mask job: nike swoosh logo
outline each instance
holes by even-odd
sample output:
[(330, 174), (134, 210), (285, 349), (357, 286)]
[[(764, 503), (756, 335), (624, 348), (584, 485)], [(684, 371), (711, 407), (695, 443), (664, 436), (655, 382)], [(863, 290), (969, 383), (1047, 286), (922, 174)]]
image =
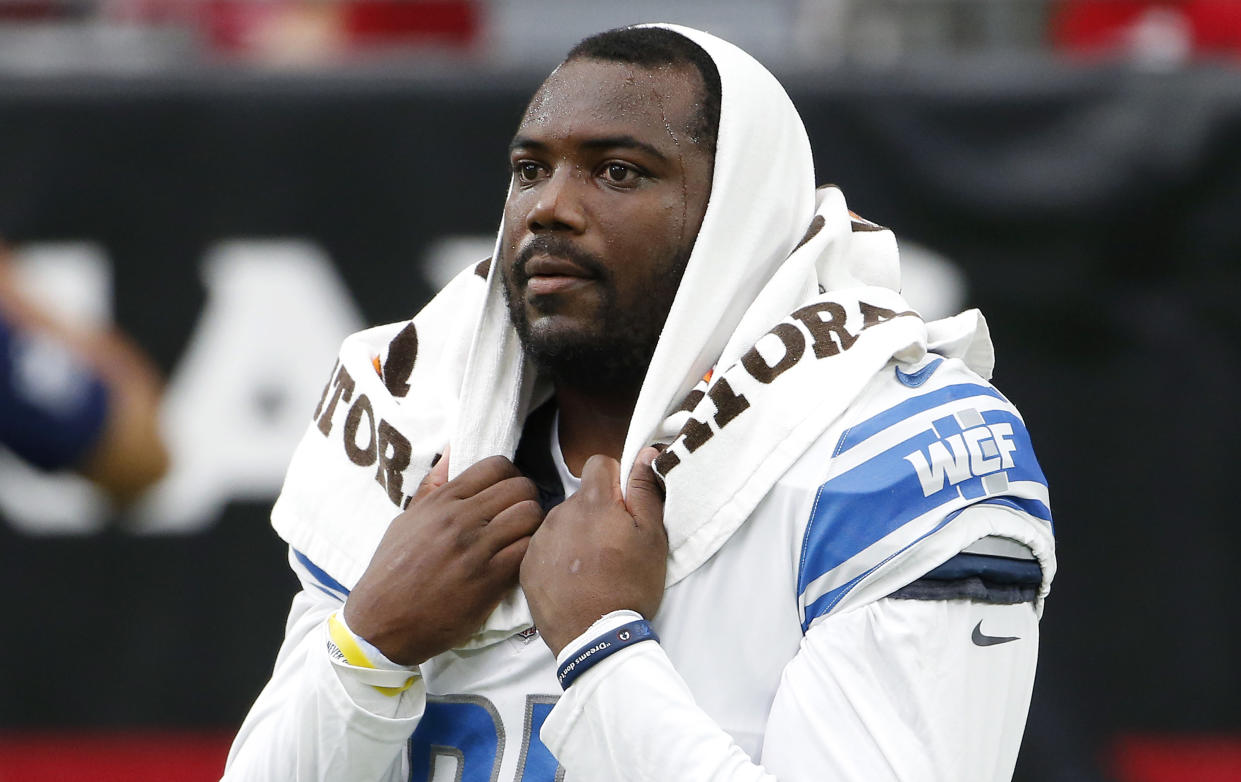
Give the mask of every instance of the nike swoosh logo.
[(976, 646), (989, 646), (1001, 644), (1017, 640), (1021, 638), (1014, 636), (1010, 637), (1004, 636), (991, 636), (983, 634), (981, 630), (982, 620), (973, 628), (971, 639)]
[(898, 366), (895, 370), (897, 379), (903, 384), (909, 387), (919, 387), (923, 385), (936, 370), (943, 361), (942, 358), (934, 361), (918, 370), (911, 373), (905, 373)]

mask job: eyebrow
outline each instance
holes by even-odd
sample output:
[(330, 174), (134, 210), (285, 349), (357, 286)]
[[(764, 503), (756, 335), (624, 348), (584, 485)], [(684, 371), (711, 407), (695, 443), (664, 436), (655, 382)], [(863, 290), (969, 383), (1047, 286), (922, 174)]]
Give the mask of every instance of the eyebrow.
[[(581, 146), (587, 149), (600, 149), (623, 148), (640, 150), (663, 162), (668, 160), (668, 156), (652, 145), (627, 134), (592, 138), (582, 142)], [(538, 151), (544, 151), (548, 149), (548, 145), (543, 142), (525, 136), (517, 135), (512, 141), (509, 146), (510, 153), (518, 149), (528, 149)]]

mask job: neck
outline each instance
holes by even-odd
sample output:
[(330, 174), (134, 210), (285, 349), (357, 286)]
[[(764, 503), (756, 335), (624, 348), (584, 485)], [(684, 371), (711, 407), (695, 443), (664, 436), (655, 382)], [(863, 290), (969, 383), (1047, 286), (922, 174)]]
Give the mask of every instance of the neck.
[(640, 387), (605, 393), (594, 390), (586, 392), (578, 388), (557, 384), (555, 393), (559, 414), (559, 442), (566, 465), (573, 474), (580, 476), (585, 463), (591, 455), (602, 454), (620, 460), (627, 432)]

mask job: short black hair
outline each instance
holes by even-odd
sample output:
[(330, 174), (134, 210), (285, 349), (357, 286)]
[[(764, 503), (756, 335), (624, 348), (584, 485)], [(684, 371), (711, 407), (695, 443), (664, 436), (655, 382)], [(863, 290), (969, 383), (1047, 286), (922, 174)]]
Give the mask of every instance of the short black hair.
[(722, 89), (718, 69), (709, 54), (694, 41), (674, 31), (657, 27), (622, 27), (593, 35), (576, 44), (565, 58), (565, 62), (580, 59), (591, 59), (621, 62), (648, 68), (667, 66), (693, 66), (700, 74), (704, 88), (694, 127), (690, 128), (691, 138), (714, 156), (720, 119)]

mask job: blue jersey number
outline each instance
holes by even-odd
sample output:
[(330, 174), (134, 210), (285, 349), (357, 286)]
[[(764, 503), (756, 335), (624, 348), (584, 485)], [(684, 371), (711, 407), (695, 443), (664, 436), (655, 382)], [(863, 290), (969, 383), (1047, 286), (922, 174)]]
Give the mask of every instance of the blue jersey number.
[[(498, 778), (506, 740), (503, 724), (493, 704), (483, 696), (428, 696), (425, 712), (409, 743), (410, 782), (431, 782), (435, 777), (437, 763), (454, 763), (456, 771), (448, 777), (463, 782), (495, 782)], [(521, 748), (515, 782), (556, 782), (563, 778), (563, 771), (539, 737), (539, 730), (557, 699), (553, 696), (529, 695), (526, 701)]]

